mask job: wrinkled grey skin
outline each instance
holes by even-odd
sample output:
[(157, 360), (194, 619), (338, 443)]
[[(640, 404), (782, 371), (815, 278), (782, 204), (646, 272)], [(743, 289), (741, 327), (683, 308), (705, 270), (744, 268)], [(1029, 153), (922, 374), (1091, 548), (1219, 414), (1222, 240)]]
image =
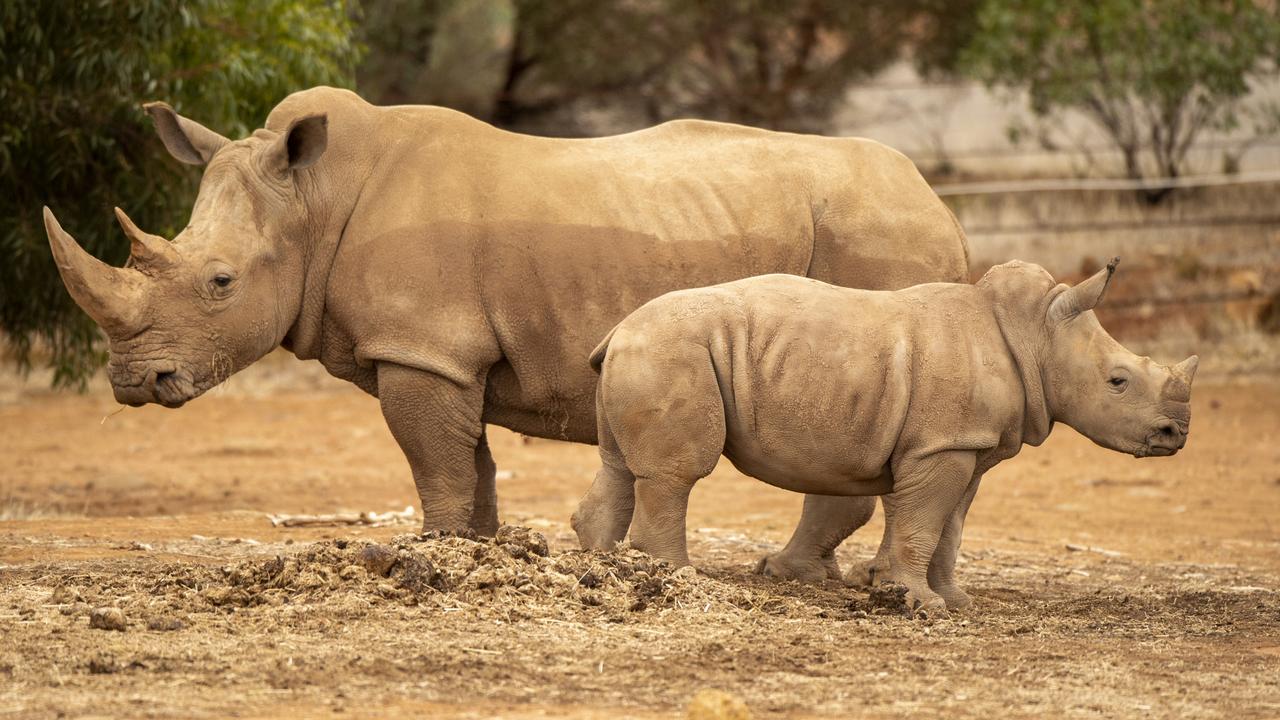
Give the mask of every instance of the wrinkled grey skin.
[(573, 519), (584, 548), (611, 548), (630, 529), (633, 546), (672, 562), (686, 565), (685, 520), (688, 495), (696, 481), (712, 471), (722, 453), (742, 472), (779, 487), (809, 494), (796, 539), (810, 558), (827, 554), (870, 515), (867, 504), (851, 515), (836, 496), (883, 496), (889, 530), (882, 579), (903, 583), (915, 608), (934, 616), (969, 605), (969, 598), (955, 583), (954, 564), (967, 511), (985, 471), (1029, 445), (1043, 443), (1054, 422), (1065, 422), (1103, 447), (1140, 457), (1172, 455), (1185, 444), (1190, 422), (1190, 386), (1198, 360), (1194, 356), (1171, 368), (1132, 354), (1104, 332), (1094, 313), (1115, 265), (1074, 287), (1059, 285), (1040, 267), (1014, 261), (991, 269), (977, 285), (929, 283), (896, 292), (851, 290), (793, 276), (771, 275), (665, 295), (641, 307), (616, 327), (590, 358), (601, 374), (597, 395), (601, 470)]
[[(639, 305), (666, 292), (766, 273), (793, 273), (847, 286), (887, 289), (967, 277), (967, 243), (955, 219), (906, 157), (873, 141), (776, 133), (719, 123), (683, 120), (615, 137), (567, 140), (507, 133), (448, 109), (423, 106), (375, 107), (348, 91), (316, 87), (287, 97), (249, 138), (229, 140), (160, 104), (146, 106), (164, 143), (179, 161), (206, 166), (189, 225), (171, 241), (140, 232), (120, 213), (134, 251), (128, 268), (110, 268), (84, 253), (46, 210), (46, 228), (64, 283), (79, 305), (103, 327), (110, 340), (110, 378), (119, 401), (179, 407), (279, 345), (378, 396), (387, 424), (408, 459), (423, 507), (423, 530), (494, 532), (498, 522), (493, 460), (484, 434), (487, 422), (539, 437), (595, 443), (595, 374), (583, 360), (605, 332)], [(797, 567), (823, 558), (798, 558)]]

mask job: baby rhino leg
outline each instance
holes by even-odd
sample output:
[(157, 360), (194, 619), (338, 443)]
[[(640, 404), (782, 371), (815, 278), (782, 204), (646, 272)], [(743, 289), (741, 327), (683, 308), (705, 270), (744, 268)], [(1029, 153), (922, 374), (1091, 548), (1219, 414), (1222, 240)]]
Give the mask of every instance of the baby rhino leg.
[(610, 550), (625, 538), (632, 519), (634, 504), (634, 476), (626, 465), (619, 449), (602, 402), (603, 392), (597, 392), (597, 435), (602, 466), (588, 492), (583, 498), (571, 518), (571, 525), (577, 534), (582, 548), (589, 550)]
[(943, 597), (931, 589), (928, 576), (932, 559), (947, 526), (971, 483), (975, 460), (974, 453), (956, 451), (933, 454), (922, 458), (903, 459), (894, 471), (895, 483), (893, 492), (884, 498), (886, 516), (893, 518), (890, 566), (885, 580), (901, 583), (907, 587), (907, 601), (912, 611), (922, 611), (934, 617), (946, 615), (946, 603)]
[(761, 559), (756, 572), (770, 576), (807, 582), (820, 582), (827, 579), (840, 580), (841, 576), (834, 550), (848, 537), (870, 519), (875, 507), (875, 496), (858, 497), (806, 495), (800, 521), (785, 549)]
[(635, 478), (618, 457), (610, 457), (602, 450), (602, 465), (591, 487), (572, 516), (571, 525), (577, 534), (582, 548), (589, 550), (610, 550), (625, 538), (633, 516)]
[(631, 525), (631, 544), (638, 549), (678, 565), (688, 565), (685, 531), (688, 496), (697, 480), (713, 471), (725, 444), (724, 407), (708, 350), (697, 344), (671, 342), (638, 350), (615, 337), (604, 364), (598, 397), (602, 414), (601, 427), (607, 426), (609, 438), (634, 477), (634, 514)]
[(971, 606), (972, 599), (956, 584), (954, 573), (955, 564), (961, 542), (965, 518), (973, 500), (980, 482), (980, 478), (974, 478), (957, 506), (949, 518), (929, 566), (928, 579), (930, 588), (943, 597), (949, 610), (961, 610)]

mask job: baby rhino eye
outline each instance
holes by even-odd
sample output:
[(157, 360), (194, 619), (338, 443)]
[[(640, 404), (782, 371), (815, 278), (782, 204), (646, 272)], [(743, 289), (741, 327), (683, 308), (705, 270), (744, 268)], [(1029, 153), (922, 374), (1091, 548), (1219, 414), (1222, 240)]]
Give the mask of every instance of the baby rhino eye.
[(1121, 388), (1125, 385), (1127, 381), (1123, 378), (1119, 377), (1113, 377), (1108, 380), (1108, 382), (1112, 388), (1118, 389)]

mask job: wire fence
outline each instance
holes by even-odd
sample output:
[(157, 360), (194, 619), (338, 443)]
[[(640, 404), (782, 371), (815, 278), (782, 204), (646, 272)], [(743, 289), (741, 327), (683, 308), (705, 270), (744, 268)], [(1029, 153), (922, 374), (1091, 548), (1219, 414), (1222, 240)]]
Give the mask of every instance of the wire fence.
[(1159, 177), (1140, 179), (1116, 178), (1081, 178), (1041, 179), (937, 184), (932, 187), (939, 196), (982, 195), (1045, 192), (1100, 191), (1148, 191), (1184, 188), (1215, 187), (1280, 182), (1280, 170), (1235, 174), (1212, 174), (1177, 177)]
[[(1230, 270), (1258, 271), (1260, 275), (1280, 276), (1280, 234), (1257, 235), (1256, 230), (1267, 228), (1280, 232), (1280, 215), (1273, 211), (1260, 214), (1239, 214), (1183, 218), (1093, 219), (1075, 222), (1019, 222), (1015, 224), (983, 224), (965, 225), (969, 237), (1062, 236), (1078, 234), (1133, 233), (1153, 240), (1168, 241), (1171, 231), (1186, 229), (1254, 229), (1235, 238), (1228, 236), (1226, 242), (1236, 246), (1261, 244), (1262, 257), (1252, 253), (1249, 263)], [(1280, 170), (1247, 173), (1137, 179), (1060, 178), (942, 184), (933, 186), (938, 195), (948, 197), (1108, 191), (1113, 192), (1254, 185), (1280, 182)], [(1187, 279), (1174, 286), (1187, 291), (1147, 297), (1119, 297), (1107, 303), (1108, 309), (1126, 314), (1149, 311), (1152, 307), (1221, 305), (1228, 303), (1264, 302), (1276, 289), (1267, 290), (1259, 281), (1246, 287), (1215, 291), (1196, 290), (1194, 280)]]

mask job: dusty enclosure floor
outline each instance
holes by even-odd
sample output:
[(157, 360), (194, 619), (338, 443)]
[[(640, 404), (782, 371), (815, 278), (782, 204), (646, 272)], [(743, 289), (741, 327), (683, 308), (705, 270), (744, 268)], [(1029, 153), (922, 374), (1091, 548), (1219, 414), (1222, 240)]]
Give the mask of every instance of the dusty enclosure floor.
[[(1177, 457), (1139, 461), (1102, 450), (1065, 428), (989, 474), (970, 516), (959, 572), (976, 605), (948, 620), (904, 620), (890, 594), (771, 581), (750, 573), (759, 556), (780, 546), (798, 516), (799, 498), (721, 468), (695, 490), (690, 507), (691, 553), (701, 572), (675, 571), (636, 553), (576, 553), (566, 519), (595, 471), (595, 448), (537, 441), (491, 429), (504, 521), (511, 524), (496, 541), (414, 537), (415, 526), (273, 528), (266, 514), (401, 509), (416, 502), (406, 465), (378, 415), (376, 401), (353, 390), (270, 364), (181, 410), (131, 409), (101, 421), (117, 407), (99, 384), (88, 395), (56, 394), (5, 378), (0, 389), (0, 716), (371, 717), (393, 713), (437, 717), (680, 717), (694, 692), (711, 687), (737, 695), (757, 717), (1055, 716), (1280, 717), (1280, 381), (1203, 379), (1197, 384), (1190, 445)], [(844, 564), (870, 555), (879, 539), (879, 518), (841, 549)]]

